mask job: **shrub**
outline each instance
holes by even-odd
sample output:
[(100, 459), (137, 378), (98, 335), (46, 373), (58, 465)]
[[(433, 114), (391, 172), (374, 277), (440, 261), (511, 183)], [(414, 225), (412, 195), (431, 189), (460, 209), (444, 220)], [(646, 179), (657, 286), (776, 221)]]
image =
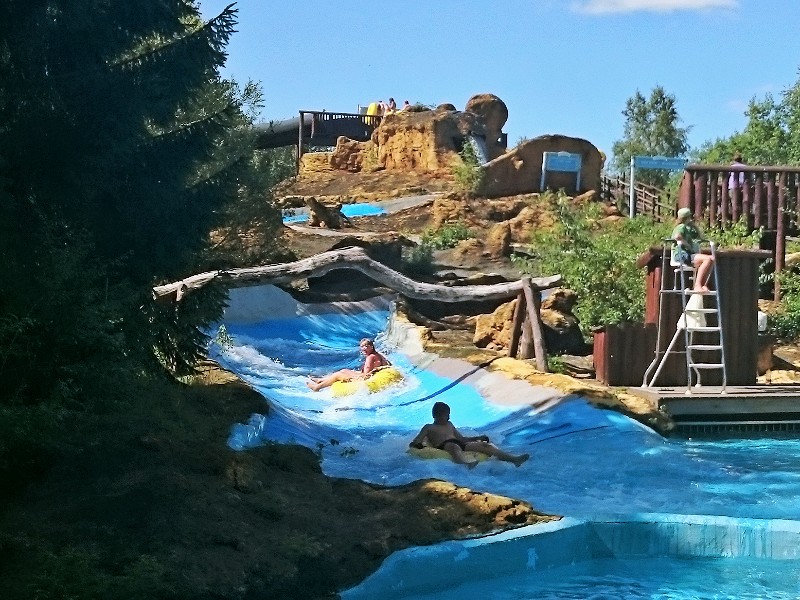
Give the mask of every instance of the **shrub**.
[(427, 230), (423, 233), (422, 240), (422, 244), (438, 250), (452, 248), (456, 246), (459, 242), (474, 237), (472, 231), (461, 221), (456, 223), (447, 223), (437, 230)]
[(461, 161), (457, 162), (453, 167), (453, 174), (456, 185), (462, 191), (472, 193), (476, 193), (480, 190), (486, 173), (480, 165), (478, 158), (473, 147), (470, 143), (465, 141), (460, 153)]
[(512, 257), (515, 263), (523, 272), (536, 276), (561, 273), (565, 285), (577, 293), (579, 301), (574, 311), (584, 328), (643, 320), (645, 298), (644, 271), (636, 267), (636, 259), (644, 251), (670, 234), (669, 225), (654, 224), (646, 217), (637, 217), (613, 223), (599, 223), (600, 206), (592, 203), (582, 206), (573, 206), (563, 193), (547, 195), (557, 217), (555, 226), (548, 230), (535, 233), (532, 238), (533, 258)]

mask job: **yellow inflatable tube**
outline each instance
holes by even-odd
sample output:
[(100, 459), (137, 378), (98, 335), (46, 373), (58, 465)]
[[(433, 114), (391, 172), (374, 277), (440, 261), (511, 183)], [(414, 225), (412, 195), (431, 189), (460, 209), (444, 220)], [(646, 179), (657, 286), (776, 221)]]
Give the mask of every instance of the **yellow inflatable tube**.
[[(409, 448), (408, 453), (416, 457), (424, 459), (445, 459), (452, 460), (452, 456), (445, 450), (435, 448), (428, 446), (421, 448)], [(480, 462), (487, 459), (488, 455), (482, 453), (471, 451), (464, 451), (463, 454), (468, 461), (476, 460)]]
[(399, 370), (393, 367), (385, 367), (373, 373), (370, 377), (365, 380), (355, 380), (344, 382), (336, 382), (331, 385), (331, 392), (334, 397), (340, 397), (354, 394), (361, 390), (366, 389), (370, 393), (378, 392), (393, 384), (402, 380), (403, 376)]

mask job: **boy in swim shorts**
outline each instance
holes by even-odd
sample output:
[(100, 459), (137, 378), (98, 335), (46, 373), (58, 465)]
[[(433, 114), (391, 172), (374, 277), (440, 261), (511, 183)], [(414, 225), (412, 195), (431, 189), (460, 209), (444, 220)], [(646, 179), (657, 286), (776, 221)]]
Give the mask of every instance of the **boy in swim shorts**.
[(470, 460), (463, 452), (468, 451), (479, 452), (514, 464), (517, 468), (529, 458), (529, 454), (513, 455), (502, 450), (490, 442), (489, 437), (485, 435), (473, 436), (463, 436), (450, 421), (450, 407), (446, 403), (437, 402), (433, 405), (432, 412), (434, 422), (423, 426), (417, 436), (408, 445), (413, 448), (422, 448), (428, 446), (447, 451), (451, 456), (454, 462), (467, 465), (470, 470), (478, 464), (478, 460)]

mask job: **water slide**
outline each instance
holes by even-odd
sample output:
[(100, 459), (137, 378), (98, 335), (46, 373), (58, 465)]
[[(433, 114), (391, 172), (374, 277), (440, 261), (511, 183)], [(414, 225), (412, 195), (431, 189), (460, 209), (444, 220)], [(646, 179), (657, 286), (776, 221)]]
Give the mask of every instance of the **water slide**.
[[(372, 124), (364, 115), (341, 113), (313, 112), (309, 111), (304, 113), (303, 140), (316, 146), (334, 146), (339, 136), (344, 136), (357, 141), (368, 141), (379, 120)], [(297, 144), (299, 134), (300, 116), (293, 118), (256, 124), (255, 129), (257, 133), (256, 148), (265, 149), (275, 148)]]

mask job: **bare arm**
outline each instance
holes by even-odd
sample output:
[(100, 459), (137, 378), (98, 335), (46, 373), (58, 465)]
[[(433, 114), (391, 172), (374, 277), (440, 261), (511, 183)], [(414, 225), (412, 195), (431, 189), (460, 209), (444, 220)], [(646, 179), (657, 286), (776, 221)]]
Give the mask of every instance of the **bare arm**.
[(453, 430), (455, 437), (463, 442), (482, 441), (489, 442), (489, 437), (486, 435), (469, 436), (465, 436), (458, 431), (454, 426)]
[(423, 443), (427, 435), (429, 426), (425, 425), (420, 431), (414, 439), (409, 443), (409, 447), (418, 448), (418, 449), (424, 447)]

